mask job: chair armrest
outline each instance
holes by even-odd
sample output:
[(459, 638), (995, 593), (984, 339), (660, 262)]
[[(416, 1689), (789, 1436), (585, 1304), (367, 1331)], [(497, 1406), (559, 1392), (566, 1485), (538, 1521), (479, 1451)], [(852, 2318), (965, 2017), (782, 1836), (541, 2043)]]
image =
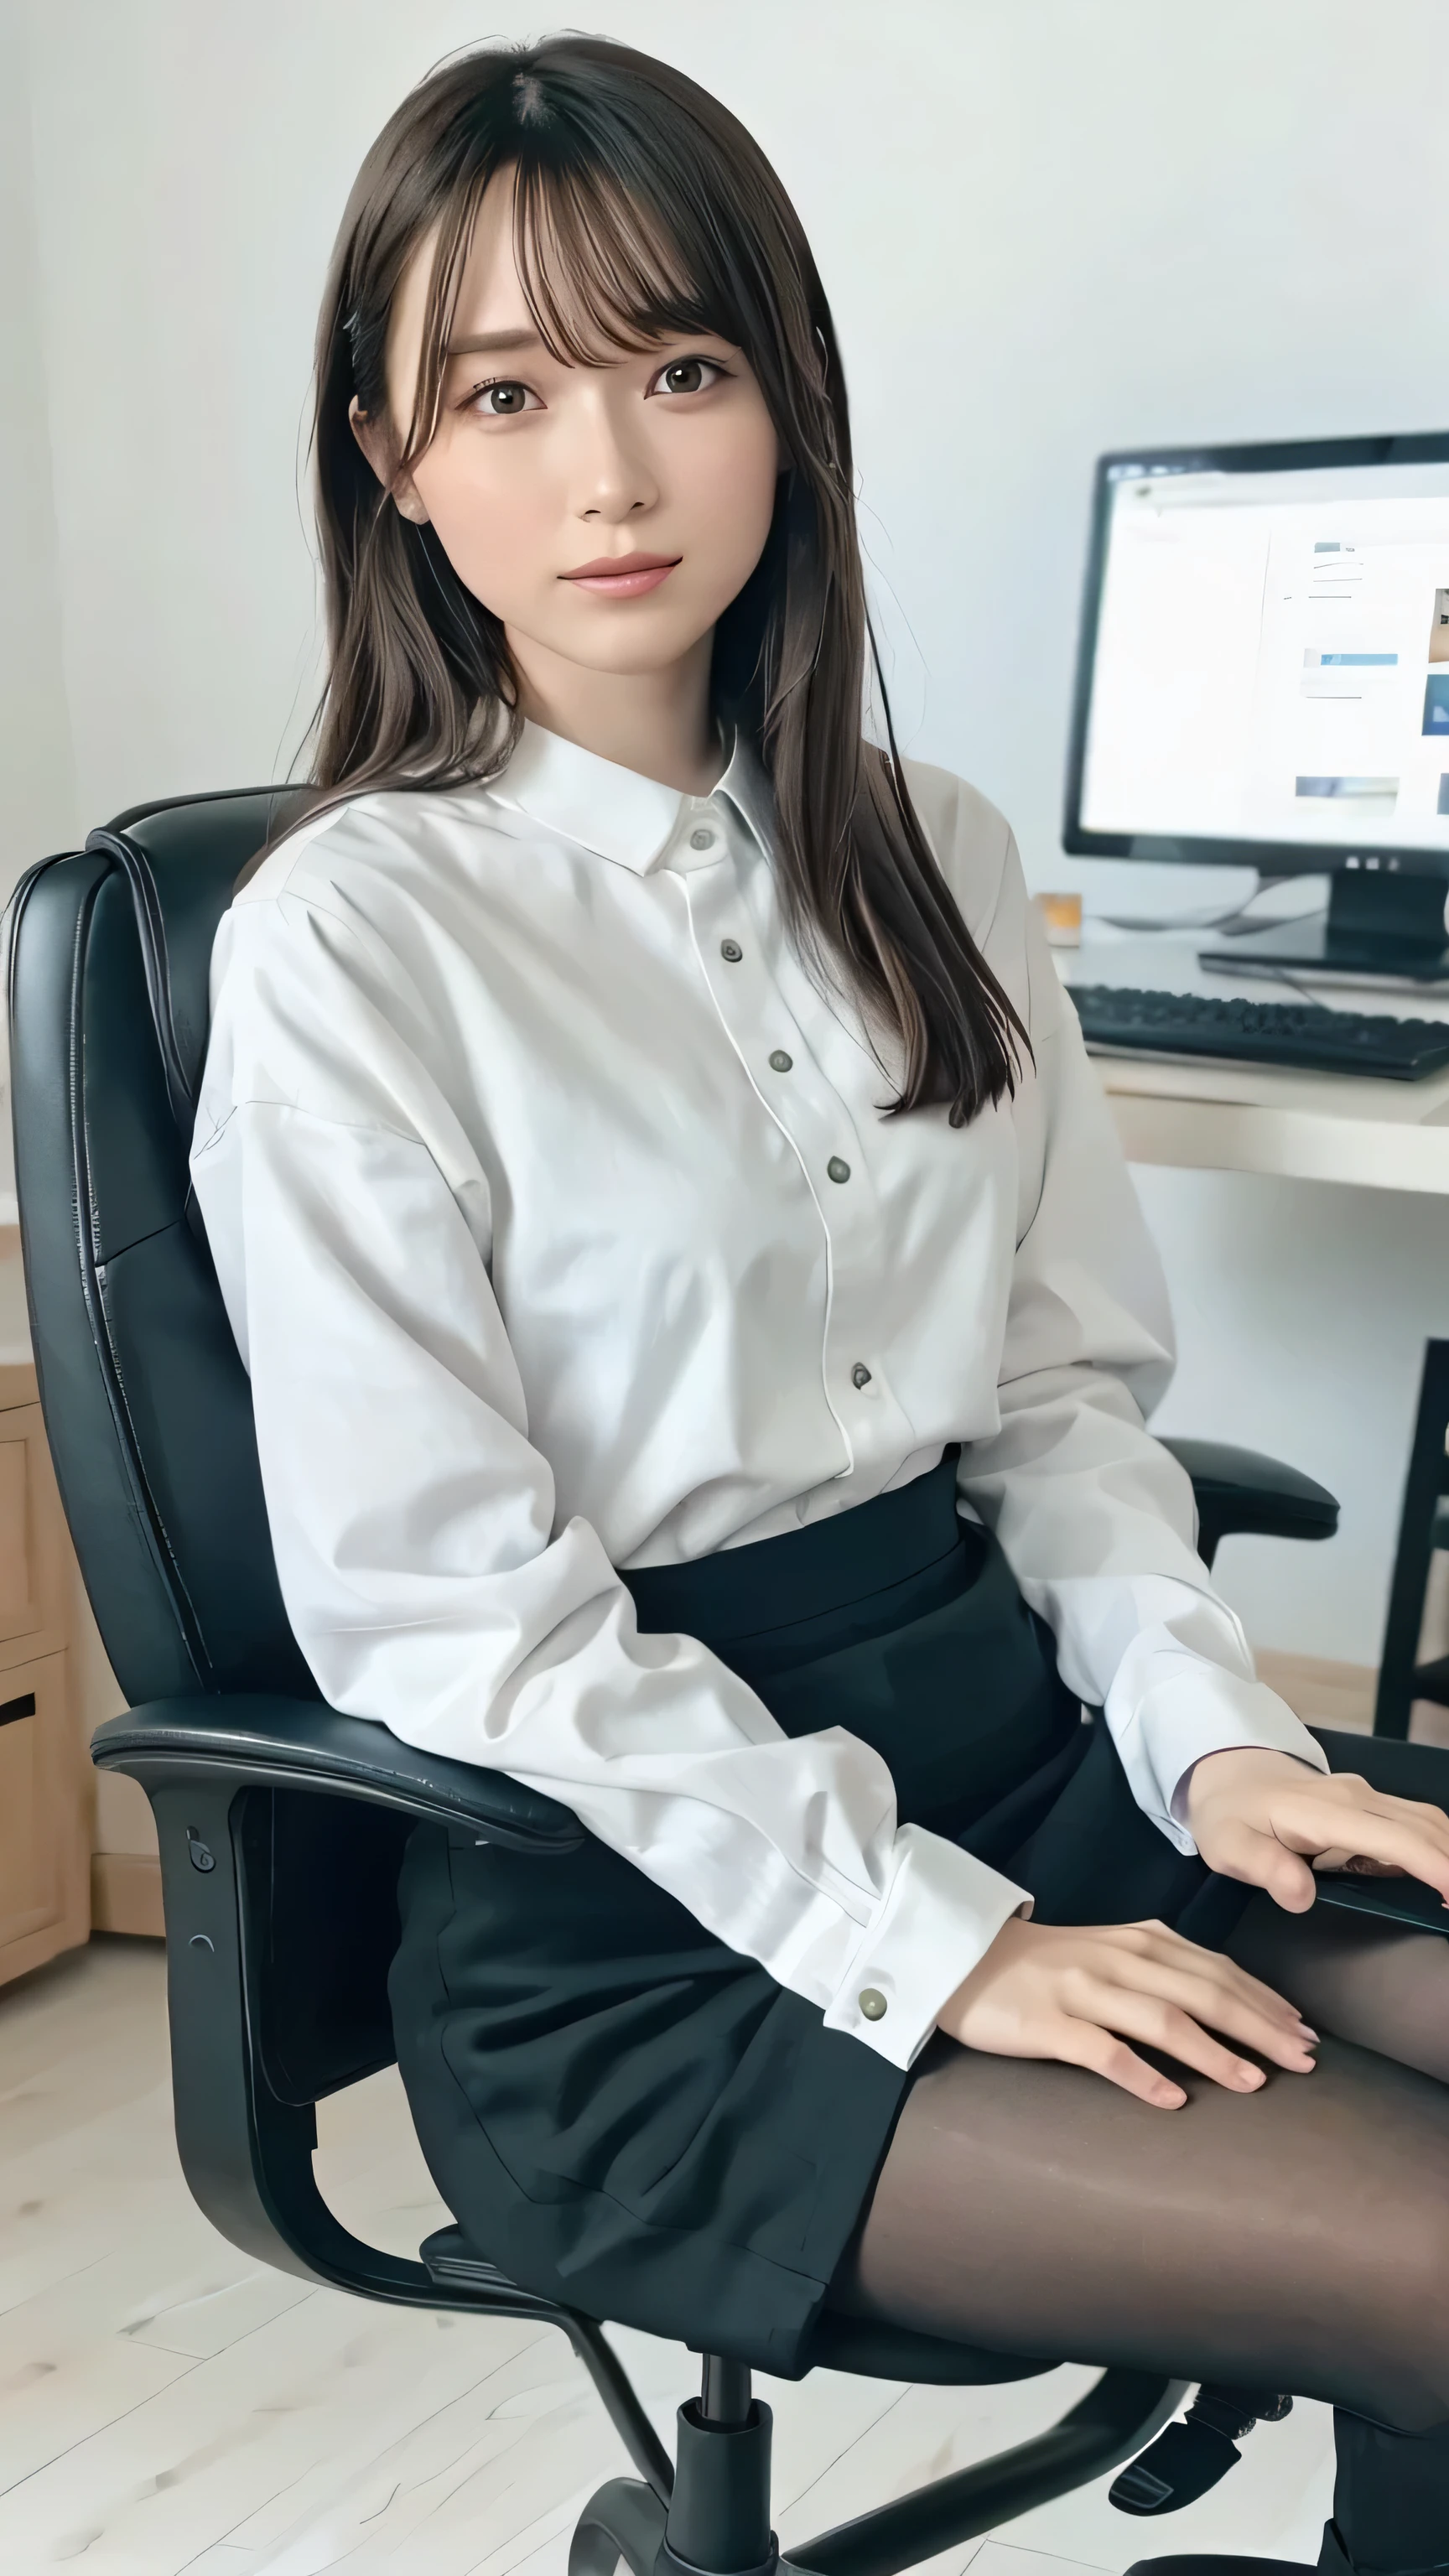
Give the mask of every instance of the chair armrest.
[(1331, 1538), (1338, 1526), (1339, 1504), (1333, 1495), (1299, 1470), (1250, 1450), (1215, 1441), (1170, 1438), (1161, 1444), (1180, 1462), (1193, 1483), (1199, 1511), (1201, 1552), (1209, 1565), (1218, 1540), (1231, 1533), (1254, 1533), (1306, 1540)]
[(420, 1751), (372, 1721), (347, 1716), (318, 1701), (239, 1694), (183, 1697), (143, 1705), (102, 1724), (91, 1741), (92, 1758), (101, 1769), (123, 1771), (149, 1789), (188, 1782), (298, 1788), (370, 1801), (423, 1820), (474, 1826), (482, 1838), (538, 1854), (569, 1852), (582, 1846), (585, 1831), (570, 1810), (502, 1773)]

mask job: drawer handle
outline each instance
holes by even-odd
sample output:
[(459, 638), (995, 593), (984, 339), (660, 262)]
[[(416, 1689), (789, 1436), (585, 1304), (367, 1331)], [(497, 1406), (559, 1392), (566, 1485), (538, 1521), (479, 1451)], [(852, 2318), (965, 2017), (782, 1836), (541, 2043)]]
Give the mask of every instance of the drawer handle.
[(0, 1703), (0, 1726), (26, 1719), (36, 1714), (36, 1699), (33, 1691)]

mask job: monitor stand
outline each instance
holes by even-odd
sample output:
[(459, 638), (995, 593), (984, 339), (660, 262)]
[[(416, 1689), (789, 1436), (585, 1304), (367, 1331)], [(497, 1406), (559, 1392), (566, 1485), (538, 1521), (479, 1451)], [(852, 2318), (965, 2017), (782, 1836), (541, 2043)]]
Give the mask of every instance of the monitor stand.
[(1449, 886), (1441, 876), (1349, 868), (1331, 875), (1328, 911), (1301, 921), (1250, 932), (1199, 952), (1199, 964), (1209, 971), (1242, 975), (1318, 974), (1342, 982), (1368, 985), (1449, 984), (1449, 940), (1446, 936), (1445, 909)]

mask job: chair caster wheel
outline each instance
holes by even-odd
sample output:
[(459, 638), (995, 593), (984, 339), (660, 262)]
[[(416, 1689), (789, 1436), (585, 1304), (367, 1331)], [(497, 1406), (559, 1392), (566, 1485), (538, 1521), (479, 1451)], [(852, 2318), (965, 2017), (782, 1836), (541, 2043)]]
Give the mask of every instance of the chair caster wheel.
[(1126, 2576), (1314, 2576), (1314, 2570), (1305, 2562), (1212, 2553), (1182, 2553), (1139, 2560), (1126, 2572)]

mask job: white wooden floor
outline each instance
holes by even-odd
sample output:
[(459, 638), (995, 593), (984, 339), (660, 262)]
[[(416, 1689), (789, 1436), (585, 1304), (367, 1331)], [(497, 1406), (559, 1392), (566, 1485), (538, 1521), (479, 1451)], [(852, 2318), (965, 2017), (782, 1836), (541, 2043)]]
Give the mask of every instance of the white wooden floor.
[[(557, 2332), (372, 2307), (253, 2266), (212, 2231), (185, 2194), (171, 2136), (161, 1947), (106, 1936), (0, 1993), (0, 2567), (11, 2576), (75, 2565), (94, 2576), (306, 2576), (335, 2567), (410, 2576), (564, 2576), (569, 2531), (585, 2495), (627, 2463), (588, 2382)], [(1069, 2371), (994, 2392), (915, 2389), (818, 2373), (802, 2384), (758, 2383), (775, 2410), (775, 2504), (782, 2546), (1042, 2427), (1090, 2382), (1090, 2372)], [(1218, 2494), (1168, 2523), (1131, 2522), (1107, 2507), (1104, 2482), (940, 2559), (937, 2576), (1071, 2576), (1081, 2568), (1122, 2571), (1139, 2555), (1206, 2547), (1315, 2560), (1332, 2478), (1327, 2411), (1301, 2402), (1286, 2425), (1259, 2429)], [(408, 2254), (442, 2218), (392, 2075), (323, 2106), (322, 2182), (340, 2215), (372, 2240)], [(696, 2367), (681, 2349), (624, 2331), (616, 2339), (666, 2440)]]

